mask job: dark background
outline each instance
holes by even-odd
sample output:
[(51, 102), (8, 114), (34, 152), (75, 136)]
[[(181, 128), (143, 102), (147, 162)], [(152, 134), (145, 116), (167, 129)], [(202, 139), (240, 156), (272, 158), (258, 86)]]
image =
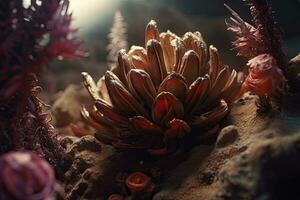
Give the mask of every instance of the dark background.
[[(80, 35), (85, 43), (85, 47), (91, 55), (87, 58), (82, 60), (68, 61), (55, 61), (45, 73), (44, 87), (46, 91), (53, 92), (64, 89), (68, 85), (72, 83), (77, 84), (81, 83), (80, 71), (88, 71), (95, 78), (101, 77), (107, 68), (106, 59), (106, 46), (108, 42), (107, 36), (113, 23), (113, 17), (116, 11), (120, 10), (124, 17), (125, 22), (128, 24), (128, 38), (129, 46), (134, 45), (143, 45), (145, 27), (151, 19), (155, 19), (158, 23), (159, 28), (161, 32), (168, 30), (168, 29), (177, 34), (181, 35), (188, 31), (200, 31), (208, 44), (212, 44), (218, 48), (224, 63), (228, 64), (237, 69), (242, 69), (246, 61), (241, 58), (235, 56), (236, 52), (232, 50), (231, 42), (234, 36), (226, 30), (225, 19), (229, 17), (228, 11), (224, 8), (223, 4), (226, 3), (239, 13), (242, 18), (251, 23), (248, 6), (241, 0), (137, 0), (120, 0), (119, 4), (107, 11), (105, 15), (93, 16), (99, 18), (96, 23), (91, 25), (83, 24), (80, 30)], [(283, 34), (285, 52), (290, 59), (300, 51), (300, 0), (273, 0), (273, 8), (275, 17), (281, 27)], [(88, 12), (83, 7), (81, 12)]]

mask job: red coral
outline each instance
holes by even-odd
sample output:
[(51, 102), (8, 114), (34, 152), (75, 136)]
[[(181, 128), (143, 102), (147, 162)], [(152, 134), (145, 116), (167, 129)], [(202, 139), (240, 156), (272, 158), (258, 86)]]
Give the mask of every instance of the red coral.
[(285, 84), (285, 79), (281, 69), (279, 67), (274, 57), (269, 54), (262, 54), (248, 61), (247, 65), (249, 66), (249, 74), (246, 78), (245, 82), (243, 83), (242, 90), (245, 91), (250, 91), (260, 96), (265, 96), (263, 95), (269, 96), (274, 95), (276, 91), (281, 90), (281, 92), (284, 88)]
[(2, 156), (0, 159), (0, 199), (23, 200), (45, 200), (53, 197), (55, 189), (56, 182), (53, 170), (47, 162), (37, 155), (31, 152), (12, 152)]
[(29, 6), (25, 8), (21, 0), (0, 1), (0, 90), (0, 154), (12, 150), (21, 150), (25, 149), (34, 150), (44, 156), (53, 165), (60, 167), (68, 160), (64, 151), (55, 137), (55, 132), (50, 122), (48, 115), (43, 110), (44, 105), (41, 100), (37, 97), (39, 89), (37, 85), (37, 78), (43, 67), (58, 57), (67, 58), (71, 58), (84, 56), (86, 54), (80, 49), (81, 41), (75, 37), (76, 30), (72, 29), (70, 25), (72, 19), (71, 14), (68, 12), (69, 0), (31, 0)]
[(0, 45), (0, 100), (6, 99), (13, 95), (21, 85), (27, 74), (32, 73), (39, 73), (43, 66), (60, 56), (68, 58), (83, 56), (84, 52), (80, 49), (81, 41), (74, 37), (76, 30), (70, 29), (71, 18), (71, 14), (68, 14), (68, 10), (69, 0), (54, 0), (42, 1), (32, 0), (28, 8), (23, 8), (23, 2), (18, 0), (0, 1), (0, 25), (1, 31), (0, 36), (1, 40)]
[(239, 56), (243, 56), (250, 59), (264, 52), (265, 52), (261, 34), (259, 32), (255, 27), (246, 22), (231, 8), (228, 5), (224, 4), (226, 8), (230, 11), (233, 17), (230, 18), (230, 21), (226, 21), (226, 25), (228, 26), (228, 30), (232, 31), (235, 35), (237, 39), (233, 42), (232, 43), (236, 50), (237, 48), (238, 54)]

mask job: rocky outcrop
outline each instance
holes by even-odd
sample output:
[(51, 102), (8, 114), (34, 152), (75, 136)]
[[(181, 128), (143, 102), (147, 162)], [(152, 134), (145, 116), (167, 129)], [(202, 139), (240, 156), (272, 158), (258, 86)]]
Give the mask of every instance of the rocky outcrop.
[[(133, 157), (116, 152), (110, 147), (99, 143), (94, 137), (90, 136), (74, 139), (74, 137), (67, 137), (62, 142), (74, 160), (72, 165), (66, 174), (66, 191), (68, 200), (79, 199), (105, 199), (111, 194), (129, 194), (127, 189), (123, 186), (118, 185), (119, 175), (137, 171), (141, 171), (152, 177), (157, 192), (152, 199), (157, 200), (207, 200), (264, 199), (268, 200), (299, 199), (300, 197), (297, 187), (300, 183), (300, 133), (300, 118), (293, 112), (293, 117), (289, 117), (289, 110), (279, 117), (270, 115), (266, 116), (256, 115), (255, 96), (249, 95), (233, 105), (231, 112), (226, 121), (227, 126), (222, 129), (214, 145), (201, 145), (194, 148), (182, 158), (174, 157), (164, 159), (148, 160), (140, 154)], [(285, 128), (288, 123), (293, 123), (293, 129)]]

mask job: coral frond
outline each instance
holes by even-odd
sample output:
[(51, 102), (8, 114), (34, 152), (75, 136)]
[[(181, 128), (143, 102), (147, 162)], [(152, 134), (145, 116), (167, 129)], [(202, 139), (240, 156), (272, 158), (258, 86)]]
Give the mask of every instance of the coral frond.
[(277, 22), (276, 21), (274, 17), (274, 13), (272, 10), (272, 1), (270, 0), (246, 0), (246, 2), (250, 7), (251, 14), (256, 27), (259, 31), (263, 38), (267, 52), (264, 52), (271, 54), (277, 61), (282, 69), (284, 70), (284, 68), (287, 64), (286, 58), (284, 53), (282, 49), (282, 33)]
[(52, 61), (57, 58), (72, 58), (85, 56), (85, 52), (81, 48), (81, 41), (75, 36), (76, 30), (71, 27), (72, 15), (68, 12), (69, 0), (31, 0), (28, 6), (25, 7), (22, 0), (0, 1), (0, 4), (0, 93), (0, 137), (1, 145), (0, 154), (12, 150), (34, 150), (43, 156), (59, 170), (68, 160), (64, 150), (60, 145), (55, 135), (55, 131), (51, 124), (47, 114), (43, 110), (44, 105), (38, 97), (39, 89), (36, 76), (39, 75), (43, 67)]
[(110, 69), (111, 69), (115, 66), (116, 66), (118, 59), (118, 54), (120, 50), (125, 49), (123, 50), (128, 50), (127, 33), (127, 25), (121, 12), (118, 10), (115, 14), (113, 24), (111, 28), (110, 32), (108, 35), (109, 43), (107, 46), (107, 51), (108, 53), (107, 58), (107, 62)]
[(229, 11), (232, 15), (232, 16), (229, 21), (225, 21), (228, 28), (227, 30), (232, 31), (235, 35), (236, 39), (233, 43), (234, 48), (237, 49), (238, 53), (239, 56), (243, 56), (250, 59), (256, 56), (265, 52), (264, 44), (260, 33), (255, 27), (250, 24), (246, 22), (231, 8), (228, 5), (224, 4), (224, 5)]

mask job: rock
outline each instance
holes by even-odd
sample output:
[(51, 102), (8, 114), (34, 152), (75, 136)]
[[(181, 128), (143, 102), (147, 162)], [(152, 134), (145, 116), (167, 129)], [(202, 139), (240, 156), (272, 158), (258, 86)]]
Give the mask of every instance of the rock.
[[(260, 116), (256, 114), (254, 98), (245, 99), (244, 104), (236, 103), (232, 106), (227, 123), (232, 125), (225, 127), (221, 132), (217, 141), (216, 147), (207, 145), (200, 145), (193, 148), (178, 162), (173, 161), (178, 159), (178, 155), (165, 160), (160, 158), (155, 160), (157, 168), (152, 168), (150, 161), (143, 155), (135, 154), (133, 159), (121, 153), (115, 152), (111, 147), (100, 144), (94, 137), (88, 136), (78, 139), (72, 137), (68, 139), (63, 139), (62, 144), (74, 158), (73, 164), (66, 174), (66, 200), (81, 199), (106, 199), (111, 194), (116, 193), (121, 194), (126, 193), (128, 189), (116, 186), (116, 178), (120, 172), (129, 174), (133, 172), (153, 169), (153, 173), (145, 173), (151, 176), (159, 191), (154, 195), (153, 200), (231, 200), (239, 199), (244, 200), (252, 199), (261, 200), (271, 200), (300, 199), (300, 193), (298, 188), (300, 184), (300, 122), (300, 117), (285, 116), (286, 113), (279, 117), (271, 118), (267, 116)], [(292, 131), (287, 129), (282, 123), (286, 125), (287, 121), (295, 126)], [(298, 99), (290, 106), (295, 108), (300, 99)], [(168, 165), (174, 167), (164, 169)], [(137, 167), (134, 163), (139, 163)]]
[(216, 146), (219, 147), (225, 147), (235, 142), (235, 141), (238, 137), (238, 130), (236, 126), (232, 125), (226, 127), (221, 130), (216, 142)]
[(298, 55), (289, 61), (289, 64), (287, 72), (288, 73), (287, 76), (288, 74), (288, 79), (293, 79), (291, 80), (298, 79), (299, 79), (300, 67), (300, 54), (298, 54)]
[[(112, 177), (110, 173), (104, 173), (105, 168), (103, 166), (104, 163), (107, 163), (104, 160), (112, 155), (112, 149), (109, 147), (101, 144), (98, 140), (91, 136), (86, 136), (76, 140), (74, 137), (65, 137), (61, 143), (67, 147), (68, 153), (74, 158), (73, 162), (71, 166), (65, 174), (65, 182), (66, 200), (81, 199), (94, 199), (99, 198), (100, 195), (106, 187), (109, 187), (109, 181), (104, 181)], [(100, 187), (97, 189), (95, 188)]]
[(279, 137), (252, 145), (252, 147), (248, 150), (229, 162), (223, 168), (220, 173), (220, 183), (219, 187), (222, 188), (221, 192), (218, 194), (216, 199), (264, 199), (269, 200), (276, 199), (280, 200), (289, 199), (300, 199), (300, 193), (298, 187), (300, 183), (300, 134), (289, 137)]
[(54, 102), (52, 109), (52, 113), (54, 117), (55, 125), (57, 127), (63, 127), (68, 126), (71, 122), (75, 123), (81, 119), (80, 112), (81, 106), (83, 105), (90, 106), (92, 105), (92, 101), (88, 93), (85, 88), (82, 87), (77, 85), (71, 85), (66, 88), (64, 92), (60, 94), (58, 99)]

